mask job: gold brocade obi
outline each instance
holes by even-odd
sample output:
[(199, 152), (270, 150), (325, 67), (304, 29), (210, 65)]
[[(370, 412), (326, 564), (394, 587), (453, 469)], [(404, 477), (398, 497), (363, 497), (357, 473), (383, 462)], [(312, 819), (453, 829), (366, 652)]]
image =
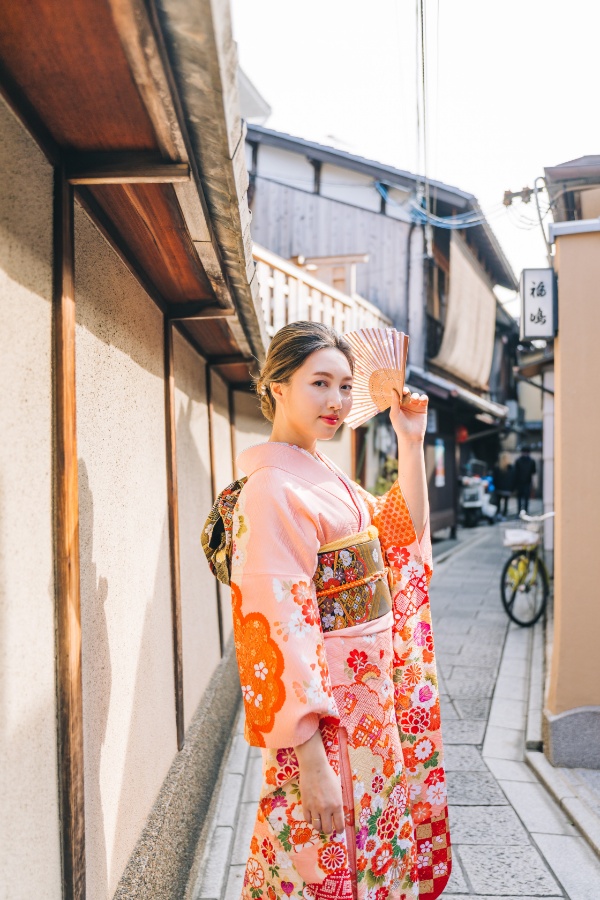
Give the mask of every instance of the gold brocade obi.
[(322, 627), (324, 632), (346, 628), (376, 619), (388, 613), (392, 607), (388, 575), (376, 527), (370, 525), (367, 530), (321, 547), (318, 553), (317, 569), (313, 578), (315, 584)]

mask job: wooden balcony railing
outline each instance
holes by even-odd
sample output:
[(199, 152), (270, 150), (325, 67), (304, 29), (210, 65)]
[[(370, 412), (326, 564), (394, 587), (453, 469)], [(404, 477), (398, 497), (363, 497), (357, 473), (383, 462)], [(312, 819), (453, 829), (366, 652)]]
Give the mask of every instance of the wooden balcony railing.
[(341, 333), (365, 327), (391, 327), (392, 323), (376, 306), (358, 295), (349, 296), (314, 278), (309, 273), (260, 246), (254, 245), (253, 255), (257, 265), (257, 276), (267, 332), (270, 337), (283, 326), (293, 321), (308, 320), (332, 326)]

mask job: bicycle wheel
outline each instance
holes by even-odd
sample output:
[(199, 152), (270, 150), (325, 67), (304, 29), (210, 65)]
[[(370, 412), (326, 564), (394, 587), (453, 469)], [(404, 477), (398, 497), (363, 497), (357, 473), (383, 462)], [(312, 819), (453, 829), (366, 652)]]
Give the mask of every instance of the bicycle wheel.
[(534, 625), (541, 617), (546, 607), (549, 591), (549, 587), (545, 569), (535, 551), (517, 550), (507, 561), (503, 569), (501, 581), (501, 595), (503, 605), (510, 619), (522, 627), (528, 627)]

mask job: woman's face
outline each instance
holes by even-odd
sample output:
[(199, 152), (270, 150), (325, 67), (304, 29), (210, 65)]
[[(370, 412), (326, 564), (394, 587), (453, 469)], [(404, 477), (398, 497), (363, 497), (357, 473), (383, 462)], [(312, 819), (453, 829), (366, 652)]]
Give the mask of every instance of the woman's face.
[(313, 352), (294, 373), (288, 383), (271, 383), (271, 391), (276, 401), (276, 415), (274, 425), (278, 432), (283, 428), (295, 435), (291, 440), (303, 446), (318, 440), (327, 440), (332, 438), (350, 411), (352, 404), (352, 373), (348, 360), (342, 352), (334, 348), (326, 348)]

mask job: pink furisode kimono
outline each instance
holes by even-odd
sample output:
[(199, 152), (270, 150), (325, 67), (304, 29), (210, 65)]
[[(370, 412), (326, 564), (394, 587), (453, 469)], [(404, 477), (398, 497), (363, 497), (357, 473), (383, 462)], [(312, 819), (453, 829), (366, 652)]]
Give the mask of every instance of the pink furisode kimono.
[[(375, 498), (345, 477), (331, 462), (288, 444), (270, 442), (243, 451), (237, 463), (247, 477), (233, 516), (231, 579), (235, 642), (246, 716), (246, 739), (263, 752), (263, 785), (244, 879), (243, 900), (338, 900), (412, 900), (439, 897), (450, 876), (451, 856), (440, 724), (440, 712), (428, 594), (432, 555), (428, 527), (419, 541), (398, 483), (383, 497)], [(309, 739), (320, 728), (329, 762), (341, 779), (346, 832), (329, 836), (318, 832), (303, 817), (299, 788), (299, 767), (293, 748)], [(336, 594), (343, 579), (362, 585), (367, 604), (384, 578), (390, 605), (374, 618), (362, 607), (355, 625)], [(354, 542), (371, 540), (371, 569), (367, 570), (354, 549), (343, 549)], [(314, 579), (319, 561), (319, 593)]]

